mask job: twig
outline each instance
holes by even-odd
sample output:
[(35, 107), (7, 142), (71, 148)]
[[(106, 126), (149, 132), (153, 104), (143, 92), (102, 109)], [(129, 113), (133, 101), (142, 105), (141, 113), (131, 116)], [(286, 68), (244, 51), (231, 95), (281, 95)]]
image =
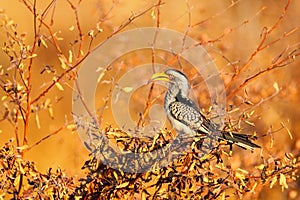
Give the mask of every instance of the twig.
[[(277, 68), (281, 68), (286, 66), (291, 63), (294, 62), (295, 58), (300, 55), (300, 52), (296, 53), (294, 52), (296, 51), (291, 51), (295, 53), (290, 54), (286, 57), (280, 61), (278, 61), (275, 63), (271, 63), (267, 68), (262, 70), (257, 73), (246, 79), (240, 84), (238, 88), (235, 89), (228, 94), (226, 98), (228, 99), (230, 98), (237, 93), (240, 89), (244, 88), (247, 84), (253, 81), (257, 78), (266, 73), (272, 70)], [(277, 56), (280, 57), (281, 57), (281, 55)]]
[[(31, 80), (33, 61), (34, 57), (31, 57), (29, 61), (28, 69), (27, 84), (24, 84), (27, 86), (26, 95), (26, 103), (27, 105), (25, 115), (24, 133), (23, 136), (23, 145), (26, 145), (28, 142), (27, 136), (28, 134), (29, 123), (29, 119), (31, 111), (31, 103), (32, 105), (31, 96)], [(34, 17), (34, 24), (35, 24), (34, 28), (34, 32), (35, 34), (33, 44), (30, 51), (31, 55), (33, 55), (35, 51), (37, 43), (38, 43), (42, 24), (46, 25), (47, 24), (43, 22), (43, 18), (46, 13), (50, 7), (52, 5), (53, 1), (49, 4), (45, 11), (44, 11), (40, 20), (40, 24), (37, 30), (36, 27), (36, 15), (37, 17), (36, 10), (36, 0), (34, 2), (34, 3), (33, 7), (30, 7), (26, 0), (23, 0), (23, 2), (29, 10), (33, 13)], [(54, 37), (51, 33), (54, 42), (57, 42)], [(56, 45), (57, 49), (61, 52), (61, 51), (58, 45)], [(49, 26), (47, 25), (49, 27), (49, 31), (51, 30)]]
[(43, 91), (34, 99), (31, 102), (31, 104), (34, 104), (35, 103), (41, 98), (47, 94), (54, 85), (58, 82), (67, 74), (80, 65), (90, 53), (91, 52), (87, 52), (85, 56), (84, 54), (84, 57), (83, 57), (75, 64), (74, 65), (63, 72), (57, 77), (56, 81), (54, 81)]
[(79, 36), (79, 46), (78, 50), (77, 59), (79, 59), (80, 58), (83, 46), (83, 34), (80, 23), (79, 18), (78, 12), (78, 8), (79, 4), (76, 6), (69, 0), (67, 0), (71, 7), (74, 11), (76, 23), (77, 28)]
[(193, 28), (193, 27), (201, 25), (219, 16), (223, 14), (231, 8), (238, 4), (238, 2), (239, 4), (241, 0), (236, 0), (238, 1), (232, 1), (232, 3), (227, 7), (220, 12), (217, 13), (207, 18), (206, 19), (196, 23), (190, 26)]
[[(157, 6), (156, 25), (157, 28), (154, 36), (151, 51), (151, 56), (152, 70), (154, 74), (155, 72), (155, 46), (157, 39), (158, 33), (160, 26), (160, 6)], [(152, 104), (151, 105), (151, 100), (153, 91), (154, 83), (151, 83), (151, 84), (147, 99), (144, 111), (141, 113), (140, 114), (139, 118), (137, 122), (137, 128), (139, 128), (143, 126), (143, 122), (150, 109)], [(162, 5), (162, 4), (161, 0), (158, 0), (157, 5)]]
[(108, 39), (121, 31), (126, 27), (132, 22), (136, 19), (143, 15), (152, 9), (156, 7), (158, 7), (164, 4), (159, 1), (159, 3), (157, 3), (136, 14), (133, 13), (130, 17), (117, 28), (113, 33), (114, 34), (112, 34), (108, 37), (106, 38)]
[[(86, 58), (89, 54), (95, 50), (96, 49), (91, 49), (76, 63), (63, 72), (57, 77), (56, 81), (54, 81), (43, 91), (37, 97), (31, 101), (31, 104), (33, 104), (38, 101), (41, 97), (45, 96), (50, 90), (51, 88), (55, 86), (56, 83), (60, 81), (63, 77), (71, 71), (79, 66)], [(136, 15), (132, 15), (126, 22), (119, 26), (119, 28), (117, 29), (104, 40), (97, 48), (99, 48), (99, 46), (102, 46), (105, 42), (106, 41), (122, 30), (133, 21), (153, 8), (158, 6), (160, 6), (156, 4), (148, 8)], [(42, 21), (41, 21), (48, 29), (49, 32), (51, 29), (49, 26)], [(57, 49), (61, 52), (60, 48), (58, 46)], [(52, 31), (49, 35), (53, 35)], [(57, 42), (55, 39), (53, 40)], [(61, 55), (63, 55), (62, 52)]]
[(52, 136), (56, 135), (57, 134), (64, 129), (66, 125), (64, 125), (62, 126), (53, 132), (47, 135), (41, 139), (36, 142), (32, 145), (26, 149), (26, 152), (30, 150), (34, 147), (38, 145), (42, 142), (46, 140)]
[(254, 52), (252, 53), (244, 65), (240, 68), (236, 68), (236, 70), (234, 74), (231, 78), (231, 81), (226, 85), (225, 89), (228, 90), (234, 81), (239, 75), (240, 73), (250, 66), (250, 62), (251, 64), (254, 58), (258, 53), (259, 52), (267, 47), (269, 45), (264, 45), (268, 36), (279, 26), (283, 19), (286, 15), (288, 9), (291, 2), (291, 0), (287, 0), (287, 2), (280, 16), (270, 29), (269, 29), (266, 27), (263, 28), (261, 35), (262, 36), (260, 41)]

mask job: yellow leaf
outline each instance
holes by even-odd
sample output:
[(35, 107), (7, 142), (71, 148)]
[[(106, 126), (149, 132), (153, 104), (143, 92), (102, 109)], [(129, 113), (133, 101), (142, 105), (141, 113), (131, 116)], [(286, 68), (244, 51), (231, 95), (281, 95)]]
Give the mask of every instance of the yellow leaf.
[(116, 180), (120, 179), (118, 177), (118, 173), (117, 175), (116, 171), (114, 171), (113, 174)]
[(40, 40), (42, 44), (45, 48), (48, 48), (48, 46), (43, 38), (41, 36)]
[(251, 126), (255, 127), (255, 124), (254, 123), (247, 120), (245, 120), (245, 123), (249, 124)]
[(203, 178), (203, 182), (206, 183), (210, 182), (209, 181), (209, 180), (205, 175)]
[(28, 145), (25, 145), (17, 147), (17, 149), (22, 151), (23, 150), (28, 148)]
[(235, 108), (229, 111), (228, 112), (228, 113), (232, 113), (236, 112), (240, 110), (239, 108)]
[(40, 123), (39, 117), (37, 113), (36, 114), (35, 119), (38, 129), (40, 129), (41, 128)]
[(129, 182), (125, 182), (115, 187), (118, 188), (116, 189), (123, 188), (129, 185)]
[(193, 170), (196, 163), (194, 161), (190, 166), (189, 171), (192, 171)]
[(288, 128), (286, 128), (287, 131), (289, 135), (291, 140), (293, 140), (293, 138), (292, 134)]
[(223, 192), (222, 195), (221, 199), (224, 200), (225, 200), (225, 192)]
[(142, 200), (147, 200), (147, 197), (146, 194), (147, 196), (146, 192), (142, 192), (141, 197)]
[(1, 101), (5, 101), (3, 100), (7, 99), (7, 96), (5, 95), (1, 97)]
[(244, 174), (241, 173), (237, 171), (236, 172), (235, 176), (240, 180), (242, 185), (245, 186), (245, 182), (244, 181), (245, 177)]
[(243, 174), (248, 174), (250, 173), (246, 170), (239, 168), (237, 168), (237, 171), (241, 172)]
[(263, 170), (264, 166), (264, 164), (260, 164), (260, 165), (255, 167), (256, 169)]
[(96, 72), (100, 72), (100, 71), (104, 70), (103, 67), (98, 67), (96, 70)]
[(274, 82), (273, 87), (275, 88), (276, 92), (280, 92), (279, 91), (278, 83), (276, 82)]
[(282, 186), (282, 192), (283, 190), (288, 188), (288, 186), (286, 182), (286, 178), (284, 174), (281, 173), (280, 176), (279, 184)]
[(46, 108), (50, 105), (51, 101), (49, 98), (47, 98), (44, 103), (45, 108)]
[[(105, 74), (106, 70), (105, 69), (103, 70), (102, 71), (99, 76), (97, 80), (98, 84), (99, 83), (101, 79), (102, 79)], [(97, 68), (97, 70), (98, 70), (98, 69)]]
[(100, 26), (100, 23), (97, 23), (96, 27), (98, 31), (99, 32), (103, 32), (103, 30)]
[(37, 57), (37, 54), (33, 54), (27, 57), (28, 59)]
[(55, 83), (55, 84), (57, 88), (61, 91), (64, 91), (64, 89), (62, 85), (58, 82)]
[(66, 129), (67, 127), (67, 129), (72, 131), (76, 130), (77, 126), (74, 124), (70, 124), (68, 125), (67, 125)]
[(131, 92), (133, 89), (132, 87), (125, 87), (121, 89), (123, 90), (123, 91), (127, 93)]
[(19, 69), (22, 69), (23, 71), (24, 67), (24, 63), (22, 63), (19, 65)]
[(72, 63), (73, 59), (73, 54), (71, 50), (69, 50), (69, 55), (68, 62), (71, 63)]
[(64, 69), (64, 71), (67, 67), (67, 66), (64, 59), (62, 57), (58, 57), (59, 60), (61, 64), (62, 69)]
[(72, 25), (73, 26), (69, 27), (69, 30), (72, 31), (74, 30), (74, 26)]
[(94, 30), (90, 30), (88, 33), (89, 36), (94, 37)]
[(48, 110), (50, 116), (52, 119), (54, 115), (53, 114), (53, 108), (51, 107), (49, 107)]
[(250, 193), (255, 191), (256, 185), (257, 187), (257, 182), (255, 182), (251, 190), (250, 189)]
[(247, 120), (244, 121), (251, 126), (255, 126), (256, 125), (252, 122), (250, 122)]
[(6, 24), (8, 26), (10, 26), (14, 24), (14, 21), (13, 20), (9, 20)]
[(277, 181), (277, 177), (275, 176), (274, 176), (270, 184), (270, 188), (272, 188)]
[(147, 180), (149, 176), (152, 172), (150, 169), (149, 171), (147, 171), (145, 175), (145, 179)]
[(155, 147), (156, 141), (160, 136), (159, 134), (156, 134), (153, 139), (152, 145), (151, 145), (150, 149), (153, 149)]
[(19, 91), (23, 90), (24, 87), (22, 85), (18, 84), (17, 87), (18, 92)]

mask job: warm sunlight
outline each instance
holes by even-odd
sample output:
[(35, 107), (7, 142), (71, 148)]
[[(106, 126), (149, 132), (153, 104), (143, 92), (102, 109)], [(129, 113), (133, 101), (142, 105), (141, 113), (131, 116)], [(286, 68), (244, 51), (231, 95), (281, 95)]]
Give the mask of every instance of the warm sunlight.
[(300, 30), (299, 15), (300, 1), (292, 0), (277, 1), (263, 0), (258, 1), (246, 0), (181, 0), (175, 1), (163, 0), (105, 0), (12, 0), (0, 2), (0, 166), (0, 199), (205, 199), (299, 199), (300, 131), (299, 85), (300, 69)]

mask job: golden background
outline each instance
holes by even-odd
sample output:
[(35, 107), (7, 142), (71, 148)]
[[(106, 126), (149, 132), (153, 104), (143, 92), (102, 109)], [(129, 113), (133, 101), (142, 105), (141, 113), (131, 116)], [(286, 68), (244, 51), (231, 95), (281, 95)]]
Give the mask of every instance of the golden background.
[[(261, 0), (243, 0), (234, 2), (229, 0), (221, 0), (201, 1), (197, 0), (185, 1), (171, 1), (165, 0), (160, 8), (159, 22), (161, 27), (177, 30), (183, 33), (187, 30), (189, 24), (194, 25), (189, 30), (188, 35), (197, 40), (202, 41), (214, 40), (221, 36), (220, 40), (208, 45), (212, 57), (216, 64), (224, 73), (224, 82), (228, 81), (226, 74), (232, 70), (228, 68), (228, 59), (232, 62), (242, 63), (246, 62), (259, 44), (263, 27), (271, 27), (280, 17), (287, 2), (283, 1)], [(278, 83), (281, 92), (270, 100), (256, 108), (257, 117), (255, 130), (260, 133), (266, 133), (271, 125), (275, 130), (281, 127), (280, 122), (284, 122), (294, 136), (292, 141), (285, 130), (276, 133), (274, 141), (274, 152), (281, 150), (288, 152), (295, 148), (300, 146), (299, 137), (300, 126), (299, 122), (300, 114), (299, 102), (300, 66), (299, 58), (296, 57), (294, 62), (282, 68), (276, 69), (265, 74), (245, 87), (255, 93), (259, 94), (257, 98), (253, 96), (254, 101), (259, 102), (261, 98), (268, 97), (274, 89), (273, 84)], [(62, 168), (67, 174), (82, 176), (81, 168), (89, 153), (76, 133), (69, 130), (63, 130), (33, 148), (25, 154), (25, 159), (34, 161), (41, 172), (45, 172), (50, 168)], [(142, 11), (153, 5), (156, 1), (137, 0), (117, 1), (83, 0), (78, 8), (78, 15), (82, 31), (85, 34), (99, 23), (103, 32), (98, 35), (92, 47), (104, 40), (116, 29), (133, 15)], [(300, 37), (299, 31), (300, 21), (300, 1), (292, 1), (283, 20), (267, 39), (271, 42), (279, 38), (280, 40), (258, 53), (253, 60), (250, 70), (244, 72), (242, 76), (233, 87), (238, 85), (242, 79), (266, 66), (285, 49), (299, 47)], [(52, 120), (47, 111), (40, 111), (39, 116), (41, 129), (37, 127), (35, 115), (31, 116), (29, 131), (29, 146), (60, 127), (67, 121), (72, 121), (72, 90), (73, 82), (65, 78), (62, 83), (64, 92), (55, 88), (50, 91), (45, 98), (50, 98), (53, 104), (54, 116)], [(66, 56), (70, 48), (70, 43), (78, 38), (76, 23), (74, 12), (66, 0), (57, 0), (55, 10), (51, 8), (46, 19), (49, 21), (53, 19), (52, 27), (59, 37), (64, 39), (58, 42)], [(37, 96), (40, 90), (52, 81), (52, 73), (40, 73), (46, 65), (50, 65), (61, 71), (57, 53), (49, 43), (47, 48), (40, 47), (37, 51), (39, 57), (34, 60), (33, 71), (33, 97)], [(18, 26), (18, 31), (27, 33), (26, 42), (31, 45), (33, 39), (33, 16), (21, 1), (9, 0), (1, 0), (0, 5), (1, 12), (5, 12)], [(156, 13), (150, 10), (133, 21), (124, 29), (126, 30), (157, 25)], [(12, 126), (4, 119), (0, 124), (1, 145), (14, 136)], [(284, 199), (288, 198), (287, 194), (268, 190), (259, 197), (263, 199)], [(37, 12), (44, 10), (50, 1), (37, 1)], [(10, 65), (8, 58), (0, 51), (1, 64), (4, 68)], [(107, 114), (104, 122), (114, 123), (111, 115)], [(5, 40), (5, 33), (0, 33), (0, 43), (3, 44)], [(132, 64), (137, 61), (133, 59), (125, 61), (125, 66)], [(283, 35), (296, 28), (294, 33), (284, 37)], [(237, 101), (228, 99), (228, 105)], [(1, 115), (4, 111), (3, 105), (0, 104)], [(105, 95), (99, 91), (98, 98)], [(203, 23), (195, 25), (207, 19)], [(18, 131), (22, 134), (22, 128)], [(71, 1), (76, 5), (76, 1)], [(268, 145), (267, 141), (263, 144)]]

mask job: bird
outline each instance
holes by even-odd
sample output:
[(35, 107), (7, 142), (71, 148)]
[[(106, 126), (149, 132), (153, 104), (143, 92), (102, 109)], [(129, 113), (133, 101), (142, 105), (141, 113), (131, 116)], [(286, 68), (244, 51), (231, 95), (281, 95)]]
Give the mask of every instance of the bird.
[(256, 144), (251, 141), (253, 135), (239, 133), (223, 130), (219, 130), (218, 125), (213, 122), (204, 116), (200, 111), (197, 104), (187, 96), (190, 90), (190, 85), (187, 76), (182, 72), (176, 69), (169, 68), (162, 72), (153, 74), (148, 82), (163, 81), (168, 83), (168, 89), (165, 95), (164, 100), (164, 110), (168, 119), (172, 126), (178, 133), (191, 134), (200, 134), (206, 136), (210, 136), (217, 137), (215, 139), (227, 142), (231, 145), (234, 144), (244, 149), (248, 149), (252, 151), (257, 148), (262, 148)]

